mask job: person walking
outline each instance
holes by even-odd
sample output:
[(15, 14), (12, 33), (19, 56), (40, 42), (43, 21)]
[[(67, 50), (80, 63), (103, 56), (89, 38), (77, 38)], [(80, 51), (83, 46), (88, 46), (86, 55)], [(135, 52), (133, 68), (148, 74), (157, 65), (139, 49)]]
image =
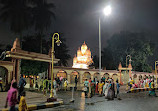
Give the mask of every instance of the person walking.
[(109, 85), (108, 81), (106, 81), (104, 87), (103, 88), (103, 92), (106, 99), (107, 97), (108, 89)]
[(98, 87), (99, 81), (96, 81), (95, 86), (95, 94), (98, 94)]
[(112, 88), (112, 95), (114, 99), (115, 97), (115, 84), (113, 78), (112, 81), (112, 85), (111, 90)]
[(156, 98), (157, 96), (155, 92), (155, 89), (154, 80), (152, 80), (150, 87), (149, 96), (154, 95)]
[(119, 99), (117, 100), (121, 100), (119, 93), (120, 83), (119, 85), (118, 80), (116, 80), (116, 86), (117, 92), (116, 97)]
[(77, 87), (77, 85), (78, 79), (76, 74), (75, 81), (75, 87)]
[(9, 90), (7, 96), (5, 106), (6, 109), (8, 105), (9, 102), (9, 107), (10, 107), (9, 111), (18, 111), (18, 110), (15, 106), (18, 100), (17, 99), (17, 91), (18, 93), (17, 88), (17, 84), (15, 81), (12, 85), (12, 86)]
[(95, 88), (94, 83), (95, 85), (94, 81), (91, 81), (90, 85), (91, 89), (91, 97), (93, 97), (95, 93)]
[(86, 98), (89, 91), (89, 82), (87, 78), (84, 82), (84, 85), (85, 89), (84, 87), (85, 91), (85, 96)]
[(43, 92), (44, 96), (46, 96), (49, 85), (49, 83), (47, 78), (46, 76), (43, 82)]
[(56, 77), (53, 81), (53, 90), (55, 98), (57, 95), (56, 96), (56, 92), (58, 85), (57, 84), (57, 80)]
[(22, 92), (19, 104), (19, 111), (27, 111), (28, 109), (25, 98), (26, 94), (25, 90), (24, 92)]
[(64, 87), (65, 91), (67, 91), (68, 81), (66, 78), (64, 82)]
[(110, 100), (114, 100), (113, 96), (112, 87), (112, 83), (110, 79), (109, 82), (107, 97), (108, 101)]
[(102, 94), (104, 82), (102, 80), (102, 84), (101, 82), (99, 82), (98, 87), (99, 96), (102, 96)]
[(24, 91), (24, 87), (26, 84), (26, 82), (24, 78), (23, 79), (23, 75), (22, 73), (19, 81), (19, 90), (18, 97), (18, 101), (20, 101), (20, 97), (22, 92)]

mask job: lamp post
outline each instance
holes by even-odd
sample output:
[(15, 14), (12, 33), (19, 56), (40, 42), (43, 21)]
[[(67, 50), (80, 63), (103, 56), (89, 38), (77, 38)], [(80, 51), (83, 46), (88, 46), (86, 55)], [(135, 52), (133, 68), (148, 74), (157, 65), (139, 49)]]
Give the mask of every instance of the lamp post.
[[(54, 39), (57, 41), (55, 43), (57, 43), (57, 46), (60, 46), (60, 43), (62, 43), (59, 39), (59, 34), (58, 33), (54, 33), (52, 39), (52, 66), (51, 79), (51, 85), (50, 98), (53, 98), (54, 97), (53, 92), (53, 81), (54, 77), (53, 70), (53, 66), (54, 54)], [(57, 37), (54, 36), (57, 35)]]
[[(101, 74), (101, 21), (99, 16), (99, 74)], [(109, 16), (111, 13), (111, 6), (109, 5), (105, 7), (103, 11), (103, 13), (107, 16)]]
[(127, 73), (127, 69), (128, 67), (127, 62), (127, 58), (130, 57), (129, 62), (130, 64), (132, 60), (131, 61), (131, 57), (132, 56), (128, 55), (126, 57), (126, 75)]

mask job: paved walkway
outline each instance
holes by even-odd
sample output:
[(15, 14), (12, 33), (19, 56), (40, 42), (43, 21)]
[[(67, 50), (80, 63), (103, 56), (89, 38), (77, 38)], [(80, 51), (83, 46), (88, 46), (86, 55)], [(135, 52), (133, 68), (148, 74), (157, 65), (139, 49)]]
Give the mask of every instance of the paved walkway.
[[(46, 103), (46, 101), (49, 96), (49, 95), (48, 93), (46, 98), (46, 96), (42, 96), (44, 95), (40, 92), (38, 93), (39, 92), (34, 92), (26, 91), (26, 101), (28, 105), (35, 104), (41, 104)], [(58, 100), (65, 99), (65, 103), (69, 103), (69, 102), (71, 98), (71, 93), (72, 95), (71, 91), (66, 92), (64, 91), (59, 91), (58, 93), (57, 91), (57, 96), (62, 99), (58, 99)], [(7, 92), (0, 92), (0, 109), (4, 108), (7, 94)], [(81, 94), (81, 93), (77, 93), (75, 94), (74, 95), (74, 96), (78, 96), (79, 101), (83, 99), (82, 97), (81, 99), (82, 94), (84, 95), (84, 93)], [(120, 88), (120, 92), (122, 93), (126, 93), (125, 88), (125, 86), (121, 86)], [(98, 101), (102, 99), (101, 98), (97, 98)]]
[[(47, 99), (48, 97), (49, 99), (49, 95), (45, 96), (44, 97), (42, 93), (39, 93), (26, 91), (26, 99), (27, 105), (36, 104), (41, 104), (46, 103)], [(0, 92), (0, 109), (4, 108), (7, 95), (7, 92)], [(57, 99), (60, 100), (62, 99)]]
[(108, 100), (103, 97), (98, 97), (100, 96), (96, 95), (91, 98), (85, 98), (83, 92), (77, 91), (74, 93), (74, 97), (75, 101), (74, 103), (70, 103), (71, 97), (71, 93), (70, 91), (64, 92), (61, 91), (57, 93), (59, 98), (62, 98), (65, 104), (58, 107), (45, 109), (41, 109), (40, 111), (77, 111), (158, 111), (158, 104), (157, 106), (158, 101), (158, 97), (150, 96), (150, 97), (148, 96), (149, 92), (148, 91), (144, 92), (136, 93), (121, 93), (120, 96), (122, 100), (118, 100), (116, 97), (113, 101), (106, 101)]

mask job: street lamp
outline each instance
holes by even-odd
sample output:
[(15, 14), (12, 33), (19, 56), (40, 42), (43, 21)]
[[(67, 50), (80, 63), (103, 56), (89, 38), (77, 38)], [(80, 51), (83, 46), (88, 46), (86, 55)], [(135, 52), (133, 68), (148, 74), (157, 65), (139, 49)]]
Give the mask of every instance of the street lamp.
[[(101, 25), (100, 16), (99, 19), (99, 74), (101, 74)], [(111, 6), (109, 5), (107, 6), (103, 9), (103, 13), (107, 16), (109, 16), (110, 15), (112, 10), (111, 11)]]
[[(60, 47), (60, 43), (62, 43), (59, 39), (59, 34), (58, 33), (54, 33), (52, 39), (52, 67), (51, 80), (51, 85), (50, 98), (53, 98), (54, 94), (53, 96), (53, 81), (54, 77), (53, 70), (53, 66), (54, 52), (54, 39), (56, 40), (55, 44), (56, 42), (58, 47), (59, 45)], [(57, 37), (54, 36), (57, 35)]]
[(131, 55), (127, 55), (126, 58), (126, 75), (127, 73), (127, 69), (128, 67), (127, 62), (127, 58), (130, 57), (129, 62), (130, 64), (132, 60), (131, 59)]

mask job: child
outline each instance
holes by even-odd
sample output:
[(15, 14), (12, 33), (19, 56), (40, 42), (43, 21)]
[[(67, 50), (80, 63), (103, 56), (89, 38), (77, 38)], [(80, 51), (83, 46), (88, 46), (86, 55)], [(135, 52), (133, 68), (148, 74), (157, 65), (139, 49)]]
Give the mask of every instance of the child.
[(25, 92), (21, 92), (23, 93), (20, 95), (22, 95), (20, 99), (19, 107), (19, 111), (27, 111), (28, 110), (27, 105), (25, 99), (26, 92), (25, 94)]
[(67, 78), (64, 83), (64, 86), (66, 92), (67, 90), (68, 83)]

